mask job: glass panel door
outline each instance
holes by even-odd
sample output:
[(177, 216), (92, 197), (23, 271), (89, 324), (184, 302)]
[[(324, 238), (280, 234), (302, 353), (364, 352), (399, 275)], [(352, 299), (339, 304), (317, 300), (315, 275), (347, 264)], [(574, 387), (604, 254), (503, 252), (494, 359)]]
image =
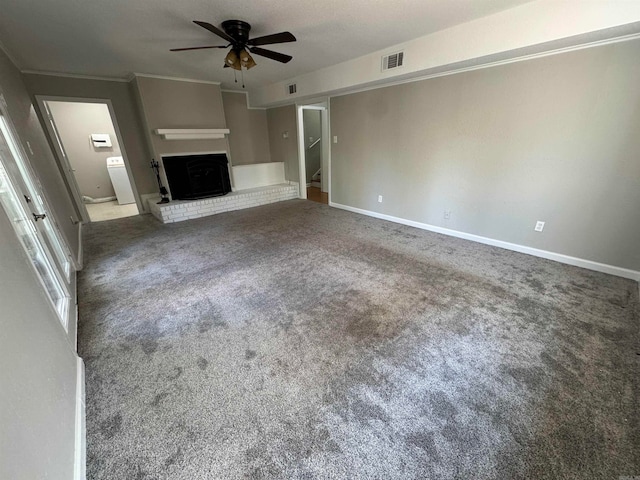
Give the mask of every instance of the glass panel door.
[(31, 211), (37, 215), (45, 215), (37, 225), (54, 256), (59, 269), (63, 274), (67, 282), (70, 282), (71, 266), (71, 255), (53, 218), (49, 213), (51, 210), (42, 192), (42, 187), (35, 174), (29, 164), (24, 150), (18, 140), (10, 120), (6, 114), (6, 105), (4, 98), (0, 95), (0, 149), (8, 150), (7, 154), (12, 157), (13, 162), (5, 162), (5, 167), (9, 169), (13, 166), (15, 171), (13, 172), (19, 186), (23, 190), (25, 195), (24, 200)]
[(4, 98), (0, 98), (0, 203), (11, 221), (17, 236), (22, 244), (59, 316), (66, 330), (70, 299), (69, 286), (71, 267), (70, 256), (49, 213), (48, 207), (40, 186), (26, 159), (26, 155), (17, 139), (6, 113)]

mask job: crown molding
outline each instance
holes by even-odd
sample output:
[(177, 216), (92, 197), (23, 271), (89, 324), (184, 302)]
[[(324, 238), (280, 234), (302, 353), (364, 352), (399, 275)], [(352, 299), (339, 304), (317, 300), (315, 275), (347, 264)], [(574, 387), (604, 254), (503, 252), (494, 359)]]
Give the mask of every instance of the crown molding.
[(115, 82), (128, 83), (130, 80), (126, 78), (116, 77), (97, 76), (77, 74), (45, 71), (28, 69), (22, 69), (21, 73), (25, 74), (29, 74), (60, 77), (80, 79), (89, 80), (110, 81)]
[(7, 57), (13, 64), (17, 69), (21, 71), (21, 68), (19, 63), (13, 55), (4, 44), (0, 41), (0, 49)]
[(203, 84), (220, 85), (221, 82), (202, 80), (187, 78), (166, 76), (160, 75), (139, 73), (135, 72), (131, 76), (129, 81), (137, 77), (150, 78), (166, 80), (178, 81)]

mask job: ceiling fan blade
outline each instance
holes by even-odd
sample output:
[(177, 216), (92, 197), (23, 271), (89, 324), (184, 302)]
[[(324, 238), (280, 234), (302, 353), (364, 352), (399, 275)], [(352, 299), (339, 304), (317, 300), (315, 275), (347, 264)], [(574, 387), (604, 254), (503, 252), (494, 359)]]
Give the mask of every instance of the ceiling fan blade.
[(294, 57), (273, 51), (257, 47), (251, 47), (250, 50), (251, 52), (256, 54), (282, 63), (286, 63), (290, 61)]
[(251, 39), (246, 43), (249, 45), (263, 45), (281, 43), (293, 42), (297, 40), (295, 36), (289, 32), (275, 33), (277, 34), (268, 35)]
[(226, 48), (229, 46), (202, 46), (200, 47), (196, 47), (178, 48), (170, 49), (170, 51), (179, 51), (194, 50), (203, 49), (222, 48)]
[(221, 37), (222, 38), (231, 43), (235, 43), (234, 39), (223, 31), (209, 23), (195, 20), (193, 22), (198, 25)]

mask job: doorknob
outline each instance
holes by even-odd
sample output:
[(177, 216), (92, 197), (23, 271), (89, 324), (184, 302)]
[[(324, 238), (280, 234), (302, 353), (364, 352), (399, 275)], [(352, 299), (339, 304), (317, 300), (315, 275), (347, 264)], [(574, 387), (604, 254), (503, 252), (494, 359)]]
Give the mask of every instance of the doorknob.
[(46, 214), (40, 214), (32, 213), (33, 217), (34, 217), (34, 221), (43, 220), (46, 218)]

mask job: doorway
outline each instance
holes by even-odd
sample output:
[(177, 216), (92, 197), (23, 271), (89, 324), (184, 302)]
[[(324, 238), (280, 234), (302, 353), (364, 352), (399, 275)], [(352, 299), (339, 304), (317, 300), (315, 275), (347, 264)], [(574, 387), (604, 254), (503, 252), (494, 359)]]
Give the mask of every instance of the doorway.
[(60, 161), (60, 165), (79, 216), (83, 222), (95, 222), (139, 215), (139, 198), (137, 194), (112, 108), (109, 100), (79, 99), (72, 99), (60, 97), (37, 97), (46, 128)]
[(326, 101), (314, 104), (298, 106), (298, 144), (300, 164), (300, 197), (313, 201), (325, 204), (329, 204), (329, 165), (330, 153), (328, 111)]

